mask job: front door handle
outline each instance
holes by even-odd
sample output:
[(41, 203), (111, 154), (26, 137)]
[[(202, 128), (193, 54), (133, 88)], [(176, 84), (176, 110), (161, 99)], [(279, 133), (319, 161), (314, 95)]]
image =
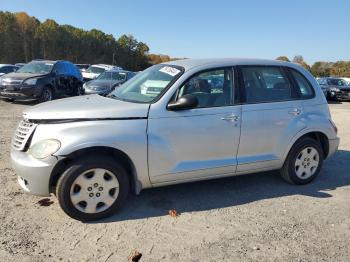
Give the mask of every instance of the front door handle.
[(289, 111), (287, 112), (290, 114), (296, 116), (301, 114), (301, 109), (299, 108), (294, 108)]
[(234, 121), (238, 121), (240, 117), (234, 114), (230, 114), (232, 115), (225, 116), (221, 118), (221, 120), (233, 122)]

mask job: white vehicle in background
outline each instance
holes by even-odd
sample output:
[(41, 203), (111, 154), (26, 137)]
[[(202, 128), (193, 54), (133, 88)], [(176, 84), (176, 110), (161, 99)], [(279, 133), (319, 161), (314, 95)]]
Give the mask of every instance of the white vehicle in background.
[(342, 79), (348, 84), (346, 85), (350, 85), (350, 77), (339, 77)]
[(104, 64), (94, 64), (96, 65), (92, 65), (82, 73), (83, 77), (85, 82), (88, 81), (92, 80), (96, 78), (102, 73), (108, 70), (113, 70), (111, 69), (118, 70), (122, 70), (122, 68), (117, 66), (110, 65)]

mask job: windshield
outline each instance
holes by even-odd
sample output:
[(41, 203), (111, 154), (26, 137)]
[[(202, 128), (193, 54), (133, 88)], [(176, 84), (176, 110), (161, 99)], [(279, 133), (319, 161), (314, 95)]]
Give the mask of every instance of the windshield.
[(138, 74), (130, 80), (126, 82), (117, 89), (111, 93), (110, 93), (109, 97), (115, 98), (132, 102), (145, 103), (150, 103), (158, 98), (162, 93), (167, 86), (177, 77), (181, 74), (181, 70), (177, 67), (166, 65), (158, 64), (160, 65), (155, 65), (142, 72)]
[(105, 70), (104, 68), (94, 66), (90, 66), (85, 72), (89, 73), (100, 74), (106, 71)]
[(48, 62), (31, 62), (27, 64), (26, 64), (17, 71), (17, 72), (22, 73), (41, 74), (47, 74), (51, 72), (54, 65), (54, 63)]
[(328, 79), (328, 84), (330, 85), (341, 86), (345, 86), (346, 84), (346, 82), (342, 79)]
[(110, 72), (106, 71), (98, 76), (97, 79), (102, 80), (109, 80), (122, 81), (126, 79), (126, 73), (124, 72)]

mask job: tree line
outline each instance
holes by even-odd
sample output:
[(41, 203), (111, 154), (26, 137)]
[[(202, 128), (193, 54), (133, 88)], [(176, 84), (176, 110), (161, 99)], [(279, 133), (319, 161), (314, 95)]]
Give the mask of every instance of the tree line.
[[(74, 63), (83, 63), (90, 64), (103, 63), (117, 65), (129, 70), (139, 71), (144, 69), (153, 64), (174, 60), (175, 59), (165, 55), (149, 54), (149, 48), (147, 44), (136, 39), (131, 35), (123, 35), (117, 38), (110, 34), (94, 29), (88, 31), (68, 25), (60, 25), (51, 19), (41, 22), (36, 18), (30, 16), (24, 12), (17, 13), (5, 12), (0, 11), (0, 63), (9, 63), (28, 62), (34, 59), (50, 59), (55, 60), (59, 59), (68, 60)], [(321, 77), (326, 76), (339, 76), (350, 77), (350, 61), (327, 62), (321, 61), (316, 62), (311, 66), (306, 63), (301, 55), (297, 55), (292, 60), (292, 62), (298, 63), (308, 70), (315, 76)], [(276, 57), (277, 60), (290, 61), (288, 57), (284, 56)]]
[(51, 19), (41, 22), (36, 18), (30, 16), (24, 12), (17, 13), (5, 12), (0, 11), (0, 63), (11, 63), (28, 62), (34, 59), (47, 59), (58, 60), (56, 59), (68, 60), (74, 63), (82, 63), (91, 64), (102, 63), (118, 65), (126, 69), (137, 71), (145, 68), (159, 61), (168, 61), (172, 59), (167, 56), (149, 54), (149, 48), (147, 44), (136, 39), (131, 35), (123, 35), (116, 39), (113, 35), (105, 33), (99, 30), (95, 29), (88, 31), (68, 25), (60, 25)]
[[(306, 63), (301, 55), (296, 55), (292, 60), (292, 62), (300, 64), (302, 66), (309, 71), (316, 77), (326, 77), (330, 76), (341, 77), (350, 77), (350, 61), (343, 61), (331, 62), (319, 61), (315, 62), (312, 66)], [(288, 57), (284, 56), (280, 56), (275, 59), (278, 60), (290, 62), (291, 62)]]

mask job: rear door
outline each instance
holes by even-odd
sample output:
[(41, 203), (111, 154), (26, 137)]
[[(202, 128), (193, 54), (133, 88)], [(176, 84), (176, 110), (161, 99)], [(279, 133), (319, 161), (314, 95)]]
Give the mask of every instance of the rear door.
[(289, 74), (284, 68), (276, 66), (243, 66), (239, 68), (239, 74), (242, 98), (242, 123), (240, 144), (237, 157), (238, 165), (237, 172), (258, 171), (268, 168), (268, 169), (279, 168), (282, 162), (282, 158), (289, 142), (296, 133), (306, 127), (305, 123), (302, 119), (302, 106), (297, 91)]
[(239, 143), (241, 115), (241, 105), (233, 105), (233, 83), (232, 68), (223, 68), (210, 70), (196, 74), (186, 81), (178, 90), (173, 100), (179, 99), (183, 95), (191, 94), (196, 96), (199, 101), (197, 108), (179, 111), (165, 111), (158, 118), (149, 117), (148, 130), (149, 152), (149, 171), (151, 182), (155, 184), (159, 183), (200, 179), (218, 176), (232, 175), (236, 170), (236, 156)]

